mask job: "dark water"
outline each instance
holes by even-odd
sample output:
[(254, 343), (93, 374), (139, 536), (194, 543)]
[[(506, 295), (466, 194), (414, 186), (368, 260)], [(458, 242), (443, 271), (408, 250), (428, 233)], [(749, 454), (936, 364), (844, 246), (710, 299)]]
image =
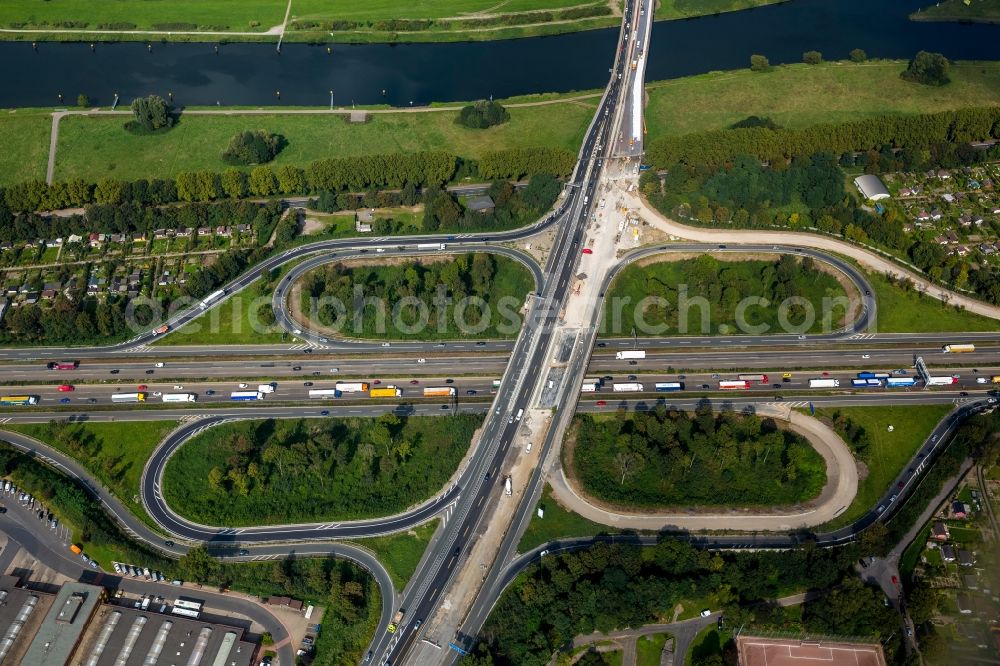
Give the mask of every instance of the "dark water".
[[(92, 52), (89, 44), (41, 43), (35, 51), (29, 42), (0, 42), (0, 107), (58, 105), (58, 93), (70, 104), (83, 91), (97, 104), (108, 104), (116, 91), (125, 102), (139, 95), (173, 93), (176, 103), (196, 105), (326, 105), (333, 89), (336, 105), (386, 103), (399, 106), (445, 101), (598, 88), (605, 86), (617, 36), (616, 28), (550, 37), (475, 43), (332, 46), (328, 55), (327, 47), (285, 43), (279, 56), (273, 44), (225, 44), (216, 49), (214, 44), (154, 43), (150, 53), (145, 43), (98, 44)], [(863, 48), (871, 57), (908, 58), (921, 49), (941, 52), (953, 59), (1000, 59), (1000, 26), (910, 22), (906, 16), (931, 0), (793, 0), (789, 3), (711, 17), (655, 24), (646, 79), (657, 80), (717, 70), (747, 67), (751, 53), (767, 54), (772, 63), (800, 61), (803, 50), (820, 50), (827, 59), (843, 59), (852, 48)]]

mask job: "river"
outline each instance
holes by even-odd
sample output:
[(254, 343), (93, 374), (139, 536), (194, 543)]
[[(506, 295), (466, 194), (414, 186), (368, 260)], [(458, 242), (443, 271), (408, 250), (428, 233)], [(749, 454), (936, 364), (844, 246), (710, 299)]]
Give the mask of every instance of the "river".
[[(87, 93), (94, 104), (108, 105), (116, 91), (124, 101), (153, 92), (187, 105), (328, 105), (332, 89), (336, 106), (359, 104), (421, 105), (433, 102), (603, 88), (617, 37), (615, 28), (548, 37), (470, 43), (341, 45), (325, 46), (285, 43), (278, 55), (274, 43), (153, 43), (151, 52), (145, 42), (98, 43), (93, 50), (87, 43), (58, 43), (0, 42), (0, 107), (57, 106), (59, 93), (71, 104), (79, 93)], [(907, 16), (930, 0), (796, 0), (737, 13), (654, 24), (647, 81), (748, 66), (750, 54), (762, 53), (775, 63), (800, 61), (803, 51), (820, 50), (827, 59), (844, 59), (852, 48), (863, 48), (871, 57), (908, 58), (921, 49), (940, 52), (953, 59), (1000, 59), (1000, 25), (911, 22)]]

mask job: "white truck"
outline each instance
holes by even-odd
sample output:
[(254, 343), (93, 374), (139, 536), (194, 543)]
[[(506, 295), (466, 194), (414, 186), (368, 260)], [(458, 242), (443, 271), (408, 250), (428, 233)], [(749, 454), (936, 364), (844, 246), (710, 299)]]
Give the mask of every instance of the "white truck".
[(620, 351), (616, 353), (616, 359), (619, 360), (646, 359), (646, 352), (643, 350), (628, 350), (626, 351)]
[(369, 389), (369, 384), (364, 382), (336, 382), (336, 389), (344, 393), (352, 393), (367, 392)]
[(423, 243), (421, 244), (417, 244), (416, 248), (422, 250), (446, 250), (446, 244), (442, 243)]
[(258, 392), (266, 394), (270, 394), (274, 392), (276, 387), (276, 383), (272, 382), (267, 384), (262, 384), (258, 386)]
[(624, 383), (615, 383), (613, 386), (613, 392), (642, 392), (644, 388), (643, 384), (635, 382), (628, 382)]
[(505, 491), (505, 496), (512, 496), (512, 483), (511, 476), (508, 475), (505, 479), (504, 485)]
[(809, 379), (809, 388), (835, 388), (840, 386), (840, 379)]
[(199, 306), (202, 309), (206, 309), (219, 299), (226, 294), (226, 290), (225, 289), (219, 290), (210, 294), (203, 299)]
[(196, 402), (197, 398), (196, 394), (184, 393), (169, 393), (167, 394), (163, 394), (162, 399), (163, 403), (190, 402)]

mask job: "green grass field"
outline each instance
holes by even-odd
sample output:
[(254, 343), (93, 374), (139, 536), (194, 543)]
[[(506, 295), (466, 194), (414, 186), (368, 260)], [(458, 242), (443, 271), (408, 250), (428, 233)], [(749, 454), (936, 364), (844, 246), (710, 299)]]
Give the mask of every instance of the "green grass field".
[(910, 15), (911, 20), (930, 21), (951, 21), (1000, 22), (1000, 0), (946, 0), (942, 0)]
[(957, 309), (929, 296), (924, 296), (915, 291), (906, 291), (890, 283), (883, 275), (869, 272), (867, 275), (876, 295), (878, 306), (877, 329), (882, 332), (964, 332), (1000, 330), (1000, 321)]
[(3, 140), (4, 149), (0, 153), (0, 186), (28, 180), (45, 178), (48, 154), (49, 139), (52, 121), (49, 111), (29, 109), (0, 111), (0, 136)]
[[(99, 24), (127, 22), (134, 24), (140, 29), (154, 29), (157, 24), (176, 23), (194, 24), (203, 29), (246, 31), (263, 31), (282, 22), (287, 4), (285, 0), (106, 0), (102, 2), (92, 2), (88, 0), (5, 0), (0, 6), (0, 26), (9, 27), (15, 23), (21, 23), (28, 27), (47, 25), (54, 28), (61, 28), (60, 23), (69, 21), (86, 22), (86, 29), (99, 29)], [(251, 21), (259, 22), (257, 27), (251, 27)]]
[[(61, 121), (55, 177), (60, 180), (82, 177), (94, 181), (105, 175), (125, 179), (168, 177), (184, 170), (224, 170), (227, 166), (220, 156), (233, 135), (246, 129), (262, 129), (284, 136), (289, 144), (271, 164), (305, 166), (317, 159), (368, 154), (407, 153), (430, 150), (450, 152), (473, 159), (488, 151), (522, 147), (549, 146), (577, 150), (596, 103), (589, 101), (510, 109), (511, 121), (486, 130), (470, 130), (454, 123), (457, 112), (442, 111), (372, 114), (367, 122), (351, 124), (342, 116), (316, 115), (182, 116), (178, 125), (166, 134), (139, 137), (122, 129), (128, 117), (67, 117)], [(43, 146), (47, 150), (47, 129)]]
[(655, 20), (671, 20), (726, 12), (743, 10), (780, 2), (785, 0), (660, 0), (657, 7)]
[(661, 655), (669, 634), (663, 633), (659, 633), (646, 636), (639, 637), (636, 642), (636, 666), (658, 666), (661, 662)]
[[(138, 494), (142, 472), (146, 462), (160, 441), (178, 424), (174, 421), (142, 421), (125, 423), (92, 423), (70, 424), (63, 423), (33, 424), (6, 424), (4, 428), (31, 436), (78, 460), (133, 513), (151, 526), (155, 526), (138, 500)], [(77, 434), (75, 441), (85, 443), (77, 448), (69, 434)]]
[(544, 509), (543, 517), (539, 518), (536, 511), (523, 536), (518, 546), (518, 551), (524, 553), (542, 544), (561, 538), (602, 534), (612, 534), (620, 532), (611, 527), (594, 522), (563, 508), (552, 498), (550, 485), (546, 484), (538, 506)]
[[(859, 481), (858, 494), (846, 511), (823, 527), (834, 529), (848, 524), (870, 510), (913, 456), (933, 429), (952, 409), (952, 405), (923, 405), (918, 408), (901, 406), (861, 407), (816, 410), (816, 416), (830, 418), (837, 410), (865, 428), (872, 438), (872, 446), (867, 456), (867, 476)], [(893, 432), (888, 432), (887, 427), (891, 424), (894, 428)]]
[(1000, 104), (1000, 62), (954, 63), (951, 69), (951, 84), (939, 88), (908, 83), (898, 76), (905, 67), (904, 61), (874, 61), (865, 63), (833, 62), (815, 66), (801, 64), (783, 65), (765, 73), (752, 72), (748, 69), (713, 73), (650, 84), (646, 116), (650, 140), (665, 135), (676, 135), (723, 128), (751, 115), (767, 116), (783, 127), (800, 128), (818, 123), (843, 122), (885, 113), (911, 114), (933, 112), (966, 107)]
[(353, 542), (368, 548), (377, 554), (379, 559), (390, 575), (398, 592), (403, 590), (417, 567), (424, 552), (438, 525), (438, 521), (434, 520), (407, 532), (387, 536), (363, 539), (359, 539)]
[(230, 297), (219, 306), (201, 315), (182, 327), (157, 340), (154, 344), (164, 346), (220, 344), (261, 344), (287, 342), (291, 339), (289, 334), (276, 325), (263, 323), (261, 313), (271, 308), (271, 299), (269, 295), (261, 295), (254, 285)]
[(495, 0), (368, 0), (362, 3), (351, 0), (292, 0), (292, 17), (299, 19), (342, 19), (358, 21), (371, 21), (387, 19), (428, 19), (454, 17), (471, 17), (515, 13), (527, 11), (557, 9), (595, 4), (593, 0), (509, 0), (502, 2)]

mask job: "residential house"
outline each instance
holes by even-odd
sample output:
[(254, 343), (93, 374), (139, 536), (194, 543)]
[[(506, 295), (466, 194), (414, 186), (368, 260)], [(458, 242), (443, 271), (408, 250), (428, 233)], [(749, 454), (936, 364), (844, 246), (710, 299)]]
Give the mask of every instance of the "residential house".
[(976, 560), (973, 552), (963, 549), (958, 550), (958, 561), (960, 566), (969, 567), (973, 566)]
[(286, 607), (293, 610), (300, 611), (303, 605), (302, 601), (282, 596), (276, 596), (272, 597), (269, 597), (265, 603), (269, 605)]
[[(485, 215), (491, 213), (495, 210), (495, 204), (491, 197), (484, 195), (471, 197), (466, 201), (466, 209)], [(887, 191), (885, 196), (888, 196)], [(882, 189), (884, 190), (884, 185)]]
[(931, 534), (931, 538), (940, 541), (945, 541), (950, 538), (950, 533), (946, 524), (942, 521), (935, 521), (932, 527)]
[(361, 233), (371, 233), (373, 228), (373, 223), (375, 218), (374, 209), (356, 210), (355, 222), (356, 232)]
[(52, 289), (44, 289), (41, 293), (41, 300), (51, 300), (55, 298), (57, 292)]
[(80, 243), (82, 240), (82, 236), (75, 234), (70, 234), (67, 239), (67, 243)]
[(159, 240), (168, 238), (168, 231), (163, 228), (154, 230), (153, 235), (154, 233), (154, 239)]
[(953, 249), (953, 253), (958, 256), (967, 256), (969, 253), (969, 247), (965, 245), (959, 245)]
[(930, 213), (925, 210), (922, 210), (916, 214), (916, 220), (921, 221), (930, 221), (931, 217)]
[(946, 193), (942, 195), (942, 199), (946, 202), (949, 203), (953, 203), (955, 200), (955, 196), (950, 193)]
[(985, 255), (992, 255), (997, 251), (994, 245), (989, 244), (985, 243), (981, 243), (979, 247), (980, 251)]
[(958, 220), (959, 224), (963, 227), (970, 227), (972, 224), (972, 216), (967, 214), (959, 216)]
[(192, 228), (186, 227), (180, 227), (176, 233), (177, 237), (182, 237), (186, 238), (191, 237), (193, 232)]
[(939, 179), (943, 180), (947, 180), (951, 178), (950, 174), (947, 170), (939, 169), (936, 174)]
[(979, 590), (978, 578), (976, 574), (964, 574), (963, 577), (963, 581), (966, 588), (970, 590)]
[(949, 230), (944, 234), (950, 244), (955, 244), (959, 242), (959, 237), (954, 230)]
[(973, 612), (973, 608), (971, 598), (966, 594), (962, 592), (958, 592), (956, 596), (956, 604), (958, 609), (961, 614), (970, 614)]
[(57, 248), (63, 245), (63, 238), (57, 238), (53, 240), (46, 240), (44, 244), (45, 244), (46, 248)]
[(117, 233), (110, 236), (110, 243), (120, 244), (125, 243), (128, 239), (127, 234)]
[(199, 237), (206, 237), (212, 235), (212, 231), (211, 227), (199, 227), (197, 233)]
[(238, 224), (237, 229), (238, 233), (243, 234), (251, 233), (252, 229), (251, 225), (247, 224)]
[(956, 555), (954, 549), (952, 545), (946, 543), (941, 546), (941, 551), (942, 559), (946, 562), (954, 562), (956, 559)]
[(215, 233), (217, 236), (228, 237), (232, 234), (230, 230), (229, 227), (222, 225), (216, 227)]
[(133, 243), (145, 243), (147, 239), (147, 235), (144, 233), (139, 233), (134, 235), (132, 239)]
[(39, 292), (32, 291), (34, 292), (28, 292), (25, 296), (23, 300), (24, 304), (36, 304), (39, 299)]
[(962, 519), (966, 517), (967, 513), (966, 511), (966, 507), (964, 503), (956, 500), (952, 502), (951, 507), (953, 516), (956, 518)]
[(4, 251), (11, 250), (13, 249), (13, 245), (12, 243), (8, 241), (3, 241), (5, 242), (0, 243), (0, 250)]
[(942, 219), (943, 213), (938, 209), (936, 208), (931, 210), (930, 215), (931, 219), (936, 221)]

